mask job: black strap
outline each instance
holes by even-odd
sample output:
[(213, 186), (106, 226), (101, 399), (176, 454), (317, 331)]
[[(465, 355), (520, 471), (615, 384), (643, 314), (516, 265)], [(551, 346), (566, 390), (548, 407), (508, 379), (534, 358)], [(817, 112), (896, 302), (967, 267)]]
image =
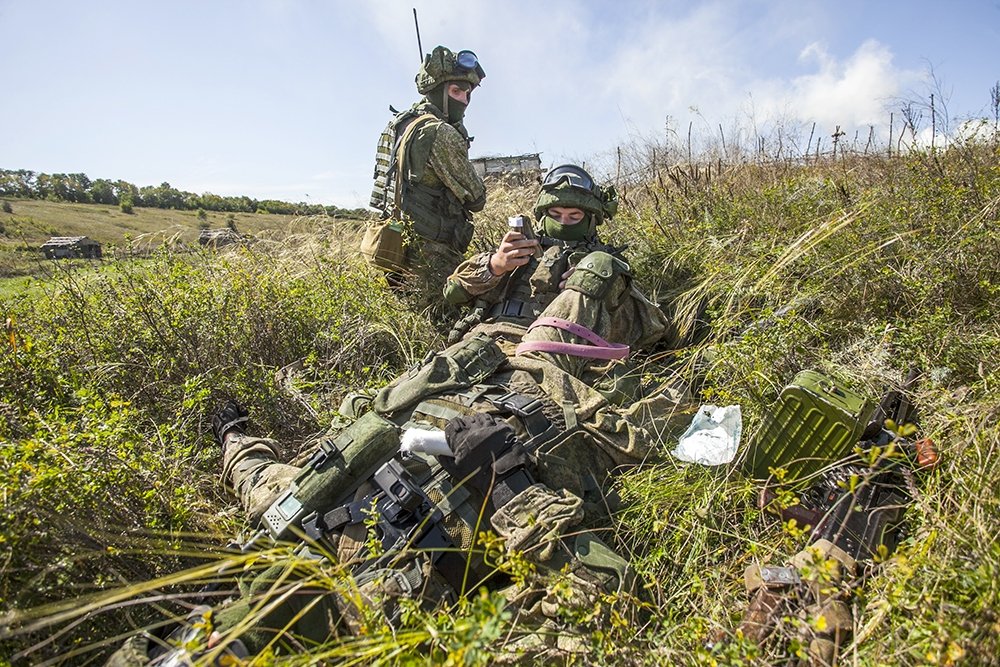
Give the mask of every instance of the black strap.
[(512, 391), (508, 391), (507, 393), (495, 398), (487, 396), (487, 399), (499, 409), (504, 410), (518, 417), (529, 436), (529, 440), (524, 446), (530, 451), (555, 437), (559, 434), (559, 429), (552, 424), (542, 411), (543, 405), (542, 400)]
[(377, 498), (375, 494), (370, 494), (361, 499), (332, 509), (322, 515), (315, 513), (303, 518), (302, 523), (303, 530), (312, 539), (319, 540), (323, 535), (345, 527), (362, 522), (368, 517), (364, 510), (371, 508), (373, 500)]

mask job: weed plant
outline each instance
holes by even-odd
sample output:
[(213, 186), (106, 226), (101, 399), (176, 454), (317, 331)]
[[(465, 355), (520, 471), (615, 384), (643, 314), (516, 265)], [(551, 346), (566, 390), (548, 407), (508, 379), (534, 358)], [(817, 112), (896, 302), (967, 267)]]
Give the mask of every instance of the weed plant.
[[(623, 198), (621, 213), (603, 231), (607, 241), (628, 246), (635, 278), (671, 313), (686, 344), (681, 350), (655, 350), (646, 375), (652, 383), (679, 375), (705, 403), (742, 405), (745, 442), (752, 438), (767, 407), (800, 369), (815, 368), (873, 399), (900, 384), (912, 366), (924, 371), (914, 394), (922, 432), (938, 444), (942, 465), (921, 477), (902, 546), (861, 585), (852, 601), (855, 640), (844, 647), (845, 665), (1000, 664), (1000, 500), (998, 367), (1000, 331), (1000, 157), (996, 142), (973, 141), (934, 151), (797, 160), (715, 160), (700, 167), (665, 165), (669, 152), (654, 144), (621, 157), (614, 169)], [(421, 315), (408, 313), (372, 272), (355, 260), (351, 230), (320, 224), (318, 233), (280, 236), (220, 254), (173, 255), (167, 250), (141, 262), (115, 261), (97, 271), (63, 271), (28, 295), (1, 297), (7, 326), (0, 350), (0, 480), (4, 501), (0, 539), (1, 652), (45, 664), (98, 664), (117, 641), (168, 613), (184, 614), (183, 593), (212, 580), (220, 564), (253, 570), (292, 556), (287, 553), (242, 554), (222, 548), (243, 526), (217, 482), (219, 452), (208, 435), (210, 410), (229, 395), (248, 403), (256, 432), (273, 434), (293, 459), (328, 424), (345, 392), (379, 386), (442, 341)], [(621, 475), (615, 483), (623, 502), (612, 539), (645, 583), (637, 600), (604, 600), (612, 621), (577, 632), (563, 661), (582, 664), (792, 664), (796, 647), (780, 635), (758, 648), (733, 635), (747, 601), (741, 575), (749, 564), (781, 564), (806, 543), (802, 531), (756, 509), (757, 490), (739, 464), (710, 469), (677, 462), (663, 441), (658, 459)], [(524, 647), (523, 629), (496, 595), (481, 593), (442, 613), (409, 609), (395, 631), (374, 617), (361, 637), (340, 637), (296, 655), (265, 655), (258, 664), (488, 664), (499, 661), (546, 659)], [(491, 248), (503, 233), (507, 216), (531, 211), (534, 186), (502, 182), (494, 185), (473, 248)], [(343, 572), (308, 564), (313, 585), (343, 586)], [(275, 385), (274, 372), (295, 361), (291, 384)]]

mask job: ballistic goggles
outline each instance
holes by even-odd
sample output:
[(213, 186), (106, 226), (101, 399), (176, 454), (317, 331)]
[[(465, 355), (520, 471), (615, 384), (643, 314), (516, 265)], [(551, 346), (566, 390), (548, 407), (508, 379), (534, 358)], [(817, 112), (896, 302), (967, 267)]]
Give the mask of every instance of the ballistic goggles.
[(596, 194), (600, 191), (597, 185), (589, 174), (580, 167), (573, 165), (560, 165), (549, 170), (543, 180), (541, 188), (545, 189), (554, 188), (563, 183), (567, 183), (571, 187), (579, 189), (592, 194)]
[(478, 58), (475, 53), (469, 50), (461, 50), (456, 55), (456, 62), (455, 69), (465, 72), (475, 71), (480, 79), (485, 78), (485, 73), (480, 64)]

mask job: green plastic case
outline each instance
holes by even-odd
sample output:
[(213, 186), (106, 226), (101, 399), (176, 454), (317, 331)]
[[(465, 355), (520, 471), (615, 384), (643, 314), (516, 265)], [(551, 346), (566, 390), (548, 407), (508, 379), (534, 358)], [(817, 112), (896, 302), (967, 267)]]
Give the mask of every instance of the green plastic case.
[(782, 468), (788, 471), (783, 481), (792, 482), (805, 478), (847, 455), (857, 443), (874, 410), (874, 404), (869, 400), (838, 384), (817, 371), (806, 370), (798, 373), (790, 384), (783, 389), (776, 404), (766, 416), (756, 436), (751, 442), (746, 459), (746, 468), (754, 479), (766, 479), (771, 476), (770, 469)]

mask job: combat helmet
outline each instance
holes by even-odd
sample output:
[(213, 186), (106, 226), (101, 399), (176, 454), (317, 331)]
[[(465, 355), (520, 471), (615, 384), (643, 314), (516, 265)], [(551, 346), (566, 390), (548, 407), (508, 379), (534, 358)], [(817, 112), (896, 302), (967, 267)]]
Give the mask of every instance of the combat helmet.
[(481, 66), (475, 53), (467, 50), (460, 51), (456, 54), (444, 46), (436, 46), (431, 53), (426, 55), (420, 69), (415, 78), (417, 90), (421, 95), (426, 95), (445, 82), (467, 82), (475, 89), (487, 75)]
[[(613, 186), (602, 187), (596, 183), (591, 175), (579, 166), (567, 164), (551, 168), (544, 177), (534, 211), (536, 220), (540, 222), (544, 235), (567, 240), (580, 240), (593, 237), (596, 233), (596, 227), (614, 216), (618, 207), (618, 196)], [(579, 208), (587, 214), (586, 218), (578, 224), (567, 227), (559, 224), (547, 216), (548, 209), (554, 206)]]

